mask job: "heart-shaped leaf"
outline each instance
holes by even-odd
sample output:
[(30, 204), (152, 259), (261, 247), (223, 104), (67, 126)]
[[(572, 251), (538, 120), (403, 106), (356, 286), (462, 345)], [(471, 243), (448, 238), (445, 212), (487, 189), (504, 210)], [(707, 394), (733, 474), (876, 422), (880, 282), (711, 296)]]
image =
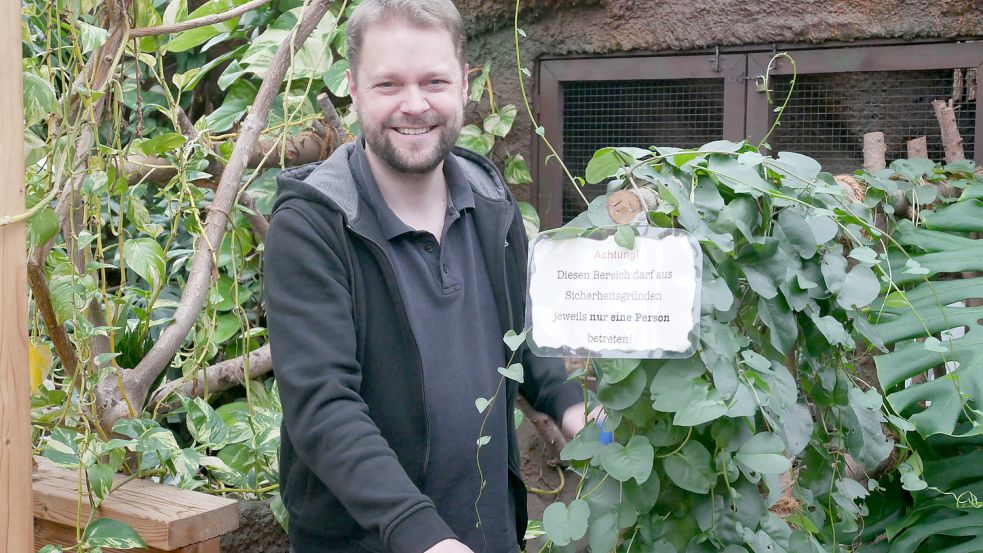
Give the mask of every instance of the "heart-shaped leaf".
[(555, 545), (562, 546), (583, 538), (587, 531), (590, 508), (584, 500), (575, 499), (568, 506), (559, 502), (551, 504), (543, 513), (543, 525), (548, 537)]
[(525, 341), (527, 334), (527, 329), (518, 334), (513, 330), (509, 329), (506, 333), (503, 338), (504, 343), (508, 346), (511, 351), (517, 351), (519, 348)]
[(490, 403), (489, 399), (479, 397), (475, 401), (475, 406), (479, 413), (483, 413)]
[(608, 474), (618, 481), (623, 482), (633, 478), (640, 484), (644, 483), (649, 477), (653, 467), (654, 451), (648, 440), (641, 436), (633, 436), (627, 445), (623, 446), (619, 443), (611, 443), (604, 447), (599, 456), (601, 465)]
[(506, 367), (499, 367), (498, 372), (507, 378), (523, 384), (524, 380), (523, 368), (520, 363), (514, 363)]

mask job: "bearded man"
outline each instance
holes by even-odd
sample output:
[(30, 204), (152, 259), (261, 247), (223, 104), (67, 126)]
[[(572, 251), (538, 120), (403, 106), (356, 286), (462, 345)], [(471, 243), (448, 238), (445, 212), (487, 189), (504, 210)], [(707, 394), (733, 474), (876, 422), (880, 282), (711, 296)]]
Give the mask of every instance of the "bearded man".
[[(439, 552), (518, 553), (526, 524), (525, 489), (520, 478), (512, 410), (519, 390), (538, 409), (549, 414), (571, 435), (584, 426), (582, 390), (566, 380), (560, 361), (535, 358), (524, 345), (513, 355), (501, 339), (507, 330), (521, 331), (525, 309), (527, 240), (516, 204), (495, 166), (479, 154), (453, 146), (460, 132), (468, 89), (462, 19), (450, 0), (363, 0), (348, 22), (349, 84), (363, 135), (338, 149), (328, 160), (282, 173), (266, 246), (265, 277), (271, 347), (282, 402), (281, 493), (289, 515), (289, 533), (294, 553), (404, 553)], [(510, 362), (523, 362), (525, 379), (521, 386), (496, 371)], [(477, 398), (495, 399), (481, 411), (475, 408)], [(491, 438), (479, 448), (476, 441), (485, 435)]]

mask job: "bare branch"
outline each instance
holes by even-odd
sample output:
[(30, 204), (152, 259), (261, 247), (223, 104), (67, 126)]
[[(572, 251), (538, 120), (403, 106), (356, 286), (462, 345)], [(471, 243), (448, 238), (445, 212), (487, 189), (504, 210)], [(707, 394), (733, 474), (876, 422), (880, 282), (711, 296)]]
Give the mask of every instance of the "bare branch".
[(533, 425), (539, 435), (551, 450), (551, 456), (558, 460), (560, 451), (565, 447), (567, 441), (560, 430), (552, 419), (547, 415), (535, 410), (528, 402), (525, 398), (520, 395), (516, 399), (516, 405), (524, 415)]
[(48, 335), (52, 342), (56, 352), (68, 376), (73, 376), (78, 369), (78, 359), (73, 346), (64, 327), (58, 323), (51, 300), (50, 291), (43, 267), (34, 260), (29, 258), (27, 266), (28, 278), (37, 308), (48, 331)]
[[(246, 380), (246, 357), (242, 356), (215, 364), (195, 373), (193, 377), (172, 381), (156, 391), (148, 403), (151, 409), (158, 413), (166, 413), (176, 407), (176, 396), (195, 397), (203, 397), (206, 392), (210, 394), (227, 390), (243, 384)], [(273, 366), (270, 348), (268, 344), (248, 353), (249, 369), (249, 379), (254, 379), (265, 375), (272, 371)], [(200, 376), (203, 371), (204, 377)]]
[[(217, 189), (201, 234), (196, 242), (194, 255), (186, 286), (174, 315), (174, 322), (165, 329), (151, 349), (134, 369), (124, 371), (124, 381), (128, 397), (139, 409), (143, 406), (152, 383), (166, 367), (188, 335), (204, 304), (211, 284), (215, 257), (224, 237), (231, 207), (239, 193), (248, 158), (255, 148), (261, 131), (266, 127), (268, 115), (286, 73), (293, 53), (300, 48), (327, 11), (331, 0), (313, 0), (307, 7), (303, 17), (293, 33), (282, 42), (271, 63), (265, 80), (261, 86), (251, 111), (242, 125), (241, 131)], [(129, 415), (121, 392), (113, 379), (99, 383), (96, 406), (105, 427), (111, 427), (119, 418)]]
[(343, 143), (348, 142), (348, 135), (344, 124), (331, 101), (327, 93), (322, 93), (317, 98), (317, 102), (326, 121), (330, 127), (334, 132), (336, 139), (335, 147)]
[(269, 3), (270, 0), (252, 0), (252, 1), (222, 13), (210, 15), (174, 24), (132, 29), (130, 33), (130, 37), (143, 37), (176, 33), (196, 28), (204, 27), (225, 21), (241, 15)]

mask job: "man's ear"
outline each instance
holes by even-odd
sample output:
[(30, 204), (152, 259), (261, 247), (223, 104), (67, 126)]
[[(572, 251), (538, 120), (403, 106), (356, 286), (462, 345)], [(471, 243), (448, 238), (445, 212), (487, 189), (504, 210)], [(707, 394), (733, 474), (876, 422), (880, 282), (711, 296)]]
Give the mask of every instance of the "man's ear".
[(357, 88), (353, 73), (350, 67), (346, 71), (346, 78), (348, 81), (349, 95), (351, 100), (352, 108), (358, 111)]
[(462, 99), (465, 104), (467, 103), (469, 92), (469, 77), (468, 79), (469, 71), (469, 65), (465, 63), (463, 69), (463, 82), (462, 89), (463, 97)]

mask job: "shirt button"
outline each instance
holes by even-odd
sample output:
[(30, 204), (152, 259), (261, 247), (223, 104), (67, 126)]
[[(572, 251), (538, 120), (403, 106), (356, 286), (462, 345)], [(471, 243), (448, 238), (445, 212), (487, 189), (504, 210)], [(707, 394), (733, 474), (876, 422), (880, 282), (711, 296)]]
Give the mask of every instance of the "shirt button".
[(424, 248), (426, 252), (431, 253), (434, 251), (434, 248), (432, 244), (426, 244)]
[(447, 265), (445, 264), (443, 264), (442, 267), (442, 269), (445, 274), (449, 272), (449, 269)]

